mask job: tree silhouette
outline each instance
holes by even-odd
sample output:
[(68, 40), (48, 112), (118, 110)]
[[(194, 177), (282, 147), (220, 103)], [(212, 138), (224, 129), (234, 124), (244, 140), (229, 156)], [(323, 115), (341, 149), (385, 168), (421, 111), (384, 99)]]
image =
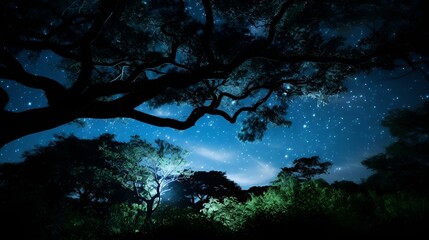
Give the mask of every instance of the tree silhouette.
[[(80, 1), (11, 0), (0, 2), (0, 78), (17, 83), (29, 88), (43, 91), (48, 105), (18, 112), (8, 109), (9, 95), (7, 88), (0, 90), (0, 146), (26, 135), (60, 126), (80, 118), (129, 118), (156, 126), (183, 130), (191, 127), (204, 115), (217, 115), (234, 124), (240, 115), (245, 114), (239, 138), (244, 141), (254, 141), (262, 138), (265, 131), (270, 125), (291, 125), (285, 117), (289, 101), (298, 96), (307, 96), (326, 101), (329, 96), (345, 91), (344, 80), (356, 74), (369, 71), (375, 67), (394, 69), (398, 64), (418, 70), (427, 65), (428, 30), (426, 26), (428, 5), (427, 1), (340, 1), (336, 0), (322, 1), (281, 0), (269, 1), (236, 1), (214, 0), (188, 1), (179, 0), (149, 1), (90, 0)], [(57, 79), (32, 73), (27, 70), (22, 56), (36, 56), (43, 51), (51, 52), (62, 61), (57, 67), (67, 73), (69, 83), (63, 84)], [(170, 104), (189, 106), (191, 110), (183, 112), (187, 117), (168, 118), (152, 114), (151, 110)], [(356, 32), (363, 32), (359, 39), (349, 38)]]
[(308, 158), (300, 158), (293, 161), (293, 167), (286, 167), (282, 168), (280, 173), (279, 173), (277, 178), (280, 179), (280, 178), (295, 177), (301, 180), (309, 180), (315, 176), (318, 175), (327, 173), (328, 169), (333, 164), (329, 162), (320, 162), (319, 156), (315, 156)]
[(429, 182), (429, 101), (426, 101), (422, 106), (414, 110), (402, 109), (391, 111), (382, 122), (383, 126), (389, 128), (390, 133), (398, 140), (385, 148), (385, 152), (366, 159), (361, 163), (366, 167), (375, 171), (375, 173), (367, 179), (366, 183), (371, 187), (381, 191), (394, 191), (399, 190), (424, 192), (427, 193), (427, 185)]
[[(80, 139), (73, 135), (67, 136), (57, 136), (57, 139), (46, 146), (40, 146), (30, 151), (24, 152), (24, 157), (23, 168), (28, 176), (23, 176), (23, 178), (29, 177), (29, 181), (42, 185), (55, 186), (60, 189), (64, 197), (72, 197), (85, 206), (91, 203), (102, 201), (119, 201), (120, 195), (124, 195), (124, 191), (121, 191), (122, 188), (118, 185), (113, 177), (113, 170), (104, 159), (102, 152), (98, 149), (101, 144), (112, 145), (116, 144), (113, 134), (105, 134), (93, 139)], [(120, 194), (115, 193), (119, 190)]]
[[(24, 152), (24, 162), (0, 164), (0, 193), (2, 197), (0, 211), (5, 229), (9, 233), (19, 236), (26, 235), (41, 239), (52, 238), (62, 238), (57, 235), (64, 231), (65, 226), (69, 224), (75, 229), (67, 215), (67, 211), (72, 211), (76, 214), (94, 217), (105, 213), (111, 204), (120, 203), (126, 200), (133, 200), (132, 192), (125, 189), (113, 178), (113, 168), (105, 161), (102, 153), (99, 149), (100, 144), (113, 145), (118, 144), (110, 134), (105, 134), (93, 139), (80, 139), (75, 136), (60, 136), (45, 146), (39, 146), (32, 150)], [(79, 222), (86, 222), (83, 218)], [(25, 225), (25, 232), (21, 229)]]
[(180, 181), (185, 196), (191, 204), (191, 206), (197, 206), (198, 208), (202, 207), (204, 203), (208, 202), (209, 198), (216, 198), (221, 199), (227, 197), (231, 197), (242, 198), (243, 196), (241, 189), (236, 183), (226, 177), (225, 172), (215, 171), (211, 171), (207, 172), (203, 171), (195, 171), (190, 177), (185, 179), (184, 181)]
[(118, 171), (117, 178), (123, 186), (133, 191), (137, 199), (146, 206), (145, 223), (150, 225), (152, 216), (160, 204), (163, 193), (169, 190), (169, 184), (181, 178), (189, 177), (190, 173), (186, 168), (186, 160), (184, 159), (186, 151), (177, 146), (171, 144), (158, 138), (153, 145), (142, 139), (138, 136), (133, 136), (130, 141), (121, 145), (112, 147), (104, 146), (102, 148), (111, 165)]

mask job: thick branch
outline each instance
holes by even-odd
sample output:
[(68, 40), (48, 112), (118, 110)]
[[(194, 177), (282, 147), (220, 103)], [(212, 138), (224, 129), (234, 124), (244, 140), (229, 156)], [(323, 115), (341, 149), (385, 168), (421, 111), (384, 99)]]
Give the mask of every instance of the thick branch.
[(168, 118), (162, 118), (138, 111), (134, 109), (127, 112), (122, 116), (134, 119), (138, 121), (148, 123), (155, 126), (164, 127), (168, 127), (176, 129), (181, 130), (187, 129), (195, 125), (196, 122), (202, 117), (207, 114), (221, 116), (226, 120), (231, 123), (235, 123), (239, 115), (244, 112), (256, 111), (259, 106), (260, 106), (269, 99), (273, 92), (271, 89), (263, 98), (258, 101), (253, 105), (249, 107), (244, 107), (239, 109), (231, 116), (224, 111), (206, 106), (195, 108), (191, 113), (186, 120), (182, 121), (174, 119)]
[(82, 92), (89, 85), (89, 81), (91, 77), (91, 73), (93, 69), (93, 65), (90, 47), (89, 44), (87, 45), (82, 46), (81, 51), (82, 60), (80, 64), (80, 70), (79, 75), (76, 81), (73, 85), (70, 90), (78, 94)]
[(7, 38), (6, 41), (1, 42), (3, 40), (0, 40), (0, 41), (3, 46), (8, 46), (14, 48), (30, 50), (37, 51), (46, 50), (50, 50), (59, 55), (65, 58), (74, 59), (72, 60), (80, 61), (81, 59), (79, 55), (71, 51), (66, 47), (62, 46), (58, 44), (52, 43), (45, 41), (27, 41), (16, 39), (10, 40), (9, 42)]
[(0, 52), (0, 63), (5, 64), (6, 68), (0, 66), (0, 77), (4, 79), (8, 79), (13, 80), (27, 87), (40, 89), (44, 91), (49, 103), (53, 103), (62, 99), (67, 95), (66, 90), (61, 84), (56, 81), (46, 77), (33, 75), (25, 71), (21, 64), (10, 54), (6, 50), (2, 49)]

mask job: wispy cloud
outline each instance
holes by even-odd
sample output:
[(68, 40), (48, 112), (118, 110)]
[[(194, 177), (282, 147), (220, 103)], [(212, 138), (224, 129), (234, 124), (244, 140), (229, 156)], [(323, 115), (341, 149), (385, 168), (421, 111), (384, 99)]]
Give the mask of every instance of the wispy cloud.
[(255, 166), (249, 169), (244, 172), (227, 174), (228, 178), (232, 180), (244, 188), (246, 188), (254, 186), (267, 185), (273, 180), (280, 170), (274, 167), (269, 164), (259, 161), (255, 160)]
[(209, 148), (205, 147), (197, 147), (193, 149), (193, 151), (194, 153), (210, 160), (221, 162), (226, 162), (231, 159), (234, 154), (232, 152), (224, 150), (214, 149)]
[(172, 114), (169, 110), (157, 108), (157, 109), (154, 110), (153, 114), (160, 117), (167, 117), (172, 115)]

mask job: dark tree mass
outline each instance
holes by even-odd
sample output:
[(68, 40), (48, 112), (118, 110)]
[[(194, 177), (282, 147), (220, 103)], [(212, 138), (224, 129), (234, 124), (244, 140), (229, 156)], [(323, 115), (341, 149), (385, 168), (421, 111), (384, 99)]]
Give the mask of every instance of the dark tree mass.
[(282, 168), (271, 185), (243, 190), (222, 171), (199, 171), (191, 172), (186, 169), (185, 150), (162, 140), (156, 140), (153, 144), (136, 136), (132, 137), (129, 142), (118, 142), (112, 134), (105, 134), (93, 139), (80, 139), (72, 135), (60, 137), (46, 146), (39, 146), (25, 154), (25, 161), (16, 164), (4, 163), (0, 165), (0, 215), (4, 223), (4, 235), (18, 238), (53, 239), (162, 239), (175, 238), (184, 239), (244, 239), (261, 238), (268, 234), (299, 234), (303, 236), (342, 236), (347, 235), (367, 237), (380, 235), (387, 236), (420, 236), (426, 232), (429, 221), (428, 174), (427, 122), (428, 102), (421, 107), (413, 110), (397, 110), (390, 113), (383, 122), (399, 140), (387, 147), (385, 152), (363, 161), (364, 165), (374, 170), (374, 174), (360, 184), (347, 181), (337, 181), (331, 184), (315, 176), (327, 172), (331, 164), (320, 160), (318, 156), (296, 159), (293, 166)]
[[(182, 1), (139, 1), (95, 0), (83, 1), (7, 0), (0, 3), (1, 16), (0, 27), (0, 78), (44, 91), (48, 106), (19, 112), (5, 110), (9, 97), (7, 91), (0, 89), (0, 146), (29, 134), (44, 131), (83, 118), (105, 119), (114, 118), (129, 118), (152, 125), (177, 129), (189, 129), (204, 115), (217, 115), (232, 123), (236, 122), (240, 115), (245, 114), (238, 137), (244, 141), (260, 140), (270, 125), (289, 126), (290, 122), (286, 117), (288, 103), (297, 96), (310, 96), (323, 101), (329, 96), (345, 91), (344, 80), (359, 73), (366, 73), (375, 68), (393, 69), (399, 66), (406, 66), (426, 73), (429, 35), (426, 27), (428, 7), (427, 1), (400, 1), (388, 0), (366, 1), (302, 1), (298, 0), (280, 1), (226, 1), (222, 0)], [(67, 72), (68, 84), (63, 84), (56, 79), (28, 72), (17, 57), (19, 53), (26, 52), (36, 56), (42, 51), (49, 51), (61, 58), (61, 64), (56, 67)], [(167, 118), (150, 114), (149, 110), (169, 104), (175, 104), (190, 108), (185, 118)], [(350, 37), (352, 31), (364, 31), (362, 37)]]
[(293, 161), (293, 167), (286, 167), (282, 168), (280, 173), (278, 177), (284, 177), (293, 176), (299, 179), (305, 180), (309, 180), (318, 175), (327, 173), (330, 166), (333, 164), (329, 162), (320, 162), (320, 159), (317, 155), (312, 157), (306, 158), (307, 157), (297, 159)]
[(429, 181), (429, 103), (427, 100), (424, 105), (414, 110), (399, 109), (391, 112), (384, 120), (382, 124), (390, 130), (391, 134), (395, 136), (398, 140), (387, 147), (385, 152), (367, 159), (362, 162), (366, 167), (377, 172), (368, 178), (367, 182), (371, 187), (383, 192), (388, 191), (414, 191), (418, 189), (428, 194), (427, 184)]

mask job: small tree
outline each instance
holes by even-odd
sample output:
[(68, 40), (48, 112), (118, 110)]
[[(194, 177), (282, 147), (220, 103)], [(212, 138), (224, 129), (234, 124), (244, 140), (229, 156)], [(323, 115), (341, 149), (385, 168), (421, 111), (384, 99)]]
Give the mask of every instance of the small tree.
[(191, 173), (185, 168), (186, 164), (185, 157), (187, 152), (179, 147), (159, 139), (155, 140), (155, 144), (151, 144), (137, 136), (133, 136), (129, 142), (114, 147), (103, 146), (102, 148), (109, 160), (108, 160), (117, 171), (117, 179), (121, 182), (123, 186), (133, 191), (140, 202), (146, 205), (145, 223), (150, 223), (153, 214), (160, 204), (162, 194), (169, 190), (168, 186), (170, 183), (179, 179), (188, 177)]
[(280, 173), (278, 174), (278, 178), (283, 178), (292, 176), (297, 178), (301, 180), (309, 180), (315, 176), (318, 175), (327, 173), (328, 169), (333, 164), (329, 162), (320, 162), (320, 156), (313, 156), (309, 158), (300, 158), (293, 161), (293, 167), (286, 167), (282, 168)]

